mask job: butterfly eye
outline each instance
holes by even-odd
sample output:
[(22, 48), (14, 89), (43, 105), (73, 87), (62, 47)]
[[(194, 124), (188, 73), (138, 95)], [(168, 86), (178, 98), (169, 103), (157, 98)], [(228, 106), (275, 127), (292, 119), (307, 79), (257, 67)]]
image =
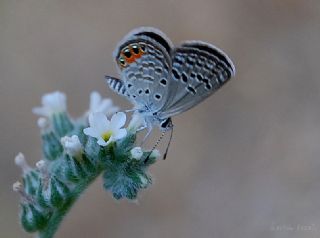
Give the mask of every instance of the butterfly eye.
[(137, 55), (137, 53), (138, 55), (140, 51), (139, 50), (139, 46), (135, 44), (133, 46), (132, 44), (132, 49), (133, 53)]
[(118, 61), (120, 65), (124, 67), (125, 65), (126, 67), (126, 61), (122, 58), (124, 57), (119, 57), (119, 60)]
[(126, 58), (130, 58), (132, 55), (129, 48), (125, 48), (127, 49), (124, 49), (123, 53)]

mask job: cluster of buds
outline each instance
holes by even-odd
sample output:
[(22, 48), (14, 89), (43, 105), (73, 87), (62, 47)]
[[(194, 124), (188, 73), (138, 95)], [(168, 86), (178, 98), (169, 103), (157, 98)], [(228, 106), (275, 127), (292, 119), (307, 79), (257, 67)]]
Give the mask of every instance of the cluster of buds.
[(106, 190), (111, 192), (115, 199), (127, 198), (131, 200), (136, 199), (139, 191), (148, 187), (152, 181), (146, 169), (154, 163), (159, 155), (157, 151), (144, 151), (139, 147), (135, 147), (136, 133), (143, 125), (143, 121), (138, 115), (134, 114), (127, 128), (124, 128), (126, 121), (126, 113), (118, 112), (118, 108), (113, 105), (111, 99), (104, 99), (96, 92), (91, 93), (90, 108), (81, 118), (73, 119), (68, 115), (66, 104), (66, 95), (60, 92), (53, 92), (42, 97), (42, 106), (32, 109), (34, 113), (41, 116), (38, 120), (38, 125), (41, 131), (43, 159), (37, 162), (34, 168), (28, 165), (24, 156), (21, 152), (15, 157), (15, 162), (22, 170), (22, 180), (13, 184), (13, 190), (19, 193), (21, 198), (21, 207), (20, 218), (23, 228), (28, 232), (44, 231), (50, 225), (51, 219), (66, 212), (72, 204), (89, 184), (102, 173), (103, 185)]

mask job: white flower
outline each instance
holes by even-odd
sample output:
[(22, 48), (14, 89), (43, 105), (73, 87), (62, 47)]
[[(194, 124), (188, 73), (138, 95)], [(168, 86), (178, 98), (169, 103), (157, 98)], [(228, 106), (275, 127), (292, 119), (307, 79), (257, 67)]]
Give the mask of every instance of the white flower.
[(103, 113), (99, 112), (97, 113), (93, 113), (89, 115), (89, 125), (90, 127), (84, 129), (83, 132), (87, 135), (95, 138), (98, 139), (97, 143), (102, 146), (106, 146), (107, 145), (112, 141), (118, 140), (126, 136), (128, 134), (127, 133), (126, 129), (120, 128), (124, 126), (126, 119), (126, 114), (122, 112), (119, 112), (113, 115), (110, 122), (107, 118)]
[(142, 151), (141, 147), (134, 147), (130, 152), (133, 159), (139, 160), (142, 156), (143, 155), (143, 151)]
[(146, 127), (146, 124), (144, 119), (141, 115), (140, 113), (136, 112), (132, 115), (132, 118), (130, 122), (129, 121), (128, 129), (129, 131), (136, 132), (138, 130), (140, 130)]
[(48, 117), (52, 116), (54, 114), (64, 112), (66, 111), (66, 96), (64, 93), (57, 91), (54, 92), (46, 94), (42, 97), (42, 106), (33, 108), (33, 113), (34, 113), (41, 116)]
[(116, 106), (114, 106), (112, 100), (108, 98), (102, 98), (100, 94), (98, 92), (94, 91), (93, 91), (90, 96), (90, 107), (88, 112), (87, 113), (87, 114), (100, 112), (108, 116), (110, 116), (112, 115), (120, 109)]
[(71, 156), (76, 157), (80, 156), (82, 154), (83, 150), (82, 146), (79, 139), (77, 135), (74, 135), (70, 137), (66, 136), (61, 138), (61, 143), (64, 148), (65, 152)]

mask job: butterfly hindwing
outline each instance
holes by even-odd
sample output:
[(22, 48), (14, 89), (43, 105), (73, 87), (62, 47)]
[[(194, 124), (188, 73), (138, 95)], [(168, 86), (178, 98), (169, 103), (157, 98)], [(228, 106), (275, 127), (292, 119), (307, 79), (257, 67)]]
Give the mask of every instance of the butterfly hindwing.
[(161, 110), (161, 118), (166, 118), (188, 110), (205, 99), (220, 88), (223, 85), (235, 74), (235, 70), (233, 64), (226, 54), (216, 47), (207, 43), (199, 41), (191, 41), (182, 44), (180, 47), (175, 48), (172, 57), (172, 80), (169, 98)]
[[(169, 86), (171, 74), (171, 57), (172, 45), (170, 41), (166, 38), (164, 34), (153, 28), (140, 28), (127, 35), (117, 48), (114, 54), (115, 60), (124, 59), (126, 64), (122, 65), (118, 63), (121, 79), (125, 85), (126, 90), (126, 94), (138, 109), (147, 110), (151, 112), (156, 112), (163, 106), (166, 101), (169, 90)], [(139, 53), (135, 54), (132, 47), (137, 47), (140, 49)]]

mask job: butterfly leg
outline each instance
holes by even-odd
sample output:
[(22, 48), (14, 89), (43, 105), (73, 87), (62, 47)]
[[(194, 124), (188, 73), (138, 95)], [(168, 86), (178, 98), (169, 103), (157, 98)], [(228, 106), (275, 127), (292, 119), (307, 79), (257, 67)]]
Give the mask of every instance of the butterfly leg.
[(142, 141), (140, 146), (142, 147), (146, 141), (148, 137), (149, 137), (151, 133), (153, 128), (151, 127), (153, 126), (146, 126), (142, 129), (148, 128), (148, 130), (145, 136), (144, 135), (144, 139)]
[(129, 109), (125, 110), (125, 113), (136, 112), (138, 110), (136, 109)]

